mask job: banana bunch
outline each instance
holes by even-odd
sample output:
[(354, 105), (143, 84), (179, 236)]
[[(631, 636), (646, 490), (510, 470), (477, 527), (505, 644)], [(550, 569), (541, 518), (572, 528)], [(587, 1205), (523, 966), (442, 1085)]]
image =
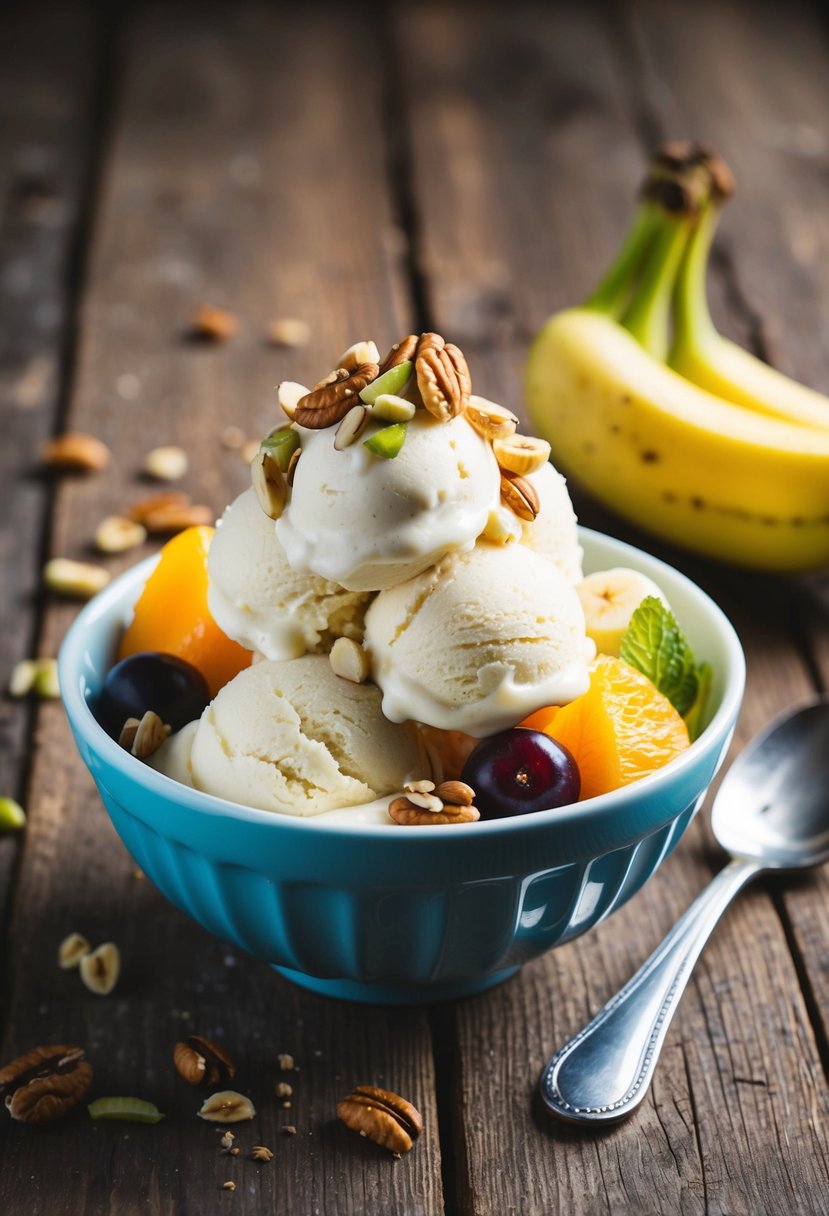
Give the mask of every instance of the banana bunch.
[(527, 361), (525, 389), (535, 429), (551, 443), (554, 461), (601, 500), (644, 529), (688, 549), (734, 564), (766, 571), (800, 572), (829, 564), (829, 400), (777, 372), (716, 332), (708, 310), (705, 286), (707, 260), (720, 209), (732, 191), (732, 179), (724, 163), (699, 144), (673, 144), (662, 149), (651, 166), (634, 223), (614, 265), (585, 305), (555, 314), (535, 339)]

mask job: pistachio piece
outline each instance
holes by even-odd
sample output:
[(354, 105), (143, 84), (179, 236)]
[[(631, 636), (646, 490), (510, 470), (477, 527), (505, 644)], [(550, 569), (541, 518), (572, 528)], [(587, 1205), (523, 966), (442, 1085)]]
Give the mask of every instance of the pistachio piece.
[(180, 447), (172, 445), (153, 448), (145, 457), (143, 468), (145, 475), (159, 481), (175, 481), (184, 476), (189, 466), (189, 460), (186, 452)]
[(114, 988), (120, 975), (120, 953), (117, 946), (112, 942), (105, 942), (94, 951), (85, 955), (80, 959), (79, 968), (81, 979), (89, 990), (99, 995), (109, 995)]
[(256, 1113), (255, 1107), (249, 1098), (235, 1091), (226, 1090), (218, 1092), (207, 1098), (197, 1113), (199, 1117), (208, 1121), (222, 1123), (231, 1123), (253, 1119)]
[(406, 424), (401, 422), (385, 427), (378, 431), (369, 438), (363, 441), (363, 445), (375, 456), (384, 459), (392, 459), (398, 455), (405, 441), (407, 430)]
[(376, 398), (372, 411), (373, 416), (392, 422), (407, 422), (415, 415), (416, 407), (413, 403), (399, 396), (389, 393), (383, 393)]
[(110, 582), (110, 572), (102, 567), (65, 558), (54, 558), (47, 562), (43, 571), (43, 582), (48, 590), (67, 597), (83, 599), (90, 599)]
[(58, 962), (61, 969), (67, 970), (78, 967), (82, 958), (91, 951), (91, 943), (81, 934), (73, 931), (61, 942), (58, 951)]
[(293, 454), (300, 448), (300, 438), (298, 433), (292, 426), (286, 426), (273, 431), (261, 441), (259, 450), (268, 452), (276, 461), (281, 471), (287, 473)]
[(0, 800), (0, 832), (17, 830), (25, 826), (26, 820), (26, 813), (17, 801), (9, 797), (3, 796)]
[(278, 519), (282, 513), (287, 497), (287, 485), (285, 477), (277, 461), (268, 451), (264, 450), (253, 461), (251, 467), (252, 483), (260, 506), (266, 515), (273, 520)]
[(411, 378), (414, 366), (413, 361), (408, 359), (390, 368), (361, 390), (359, 395), (364, 404), (375, 405), (379, 396), (387, 394), (398, 395), (402, 393)]

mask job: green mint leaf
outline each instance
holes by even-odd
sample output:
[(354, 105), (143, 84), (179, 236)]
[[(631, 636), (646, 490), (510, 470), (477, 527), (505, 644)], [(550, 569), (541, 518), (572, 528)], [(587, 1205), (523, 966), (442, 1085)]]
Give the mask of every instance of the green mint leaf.
[(704, 662), (697, 666), (698, 688), (696, 697), (691, 707), (685, 715), (685, 720), (691, 742), (694, 742), (701, 732), (703, 725), (703, 717), (706, 708), (713, 675), (713, 671), (710, 663)]
[(635, 611), (620, 646), (620, 657), (649, 678), (682, 716), (689, 712), (697, 699), (699, 691), (699, 675), (693, 653), (673, 614), (661, 600), (654, 596), (647, 596)]

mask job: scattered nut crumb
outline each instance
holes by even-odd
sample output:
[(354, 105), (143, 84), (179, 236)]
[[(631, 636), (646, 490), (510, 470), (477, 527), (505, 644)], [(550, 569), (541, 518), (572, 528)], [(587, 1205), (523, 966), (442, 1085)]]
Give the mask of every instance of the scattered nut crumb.
[[(132, 870), (132, 877), (137, 880), (141, 880), (145, 878), (145, 873), (141, 868), (137, 867)], [(185, 1015), (183, 1012), (182, 1017), (189, 1016), (191, 1015)]]
[(264, 1162), (270, 1162), (274, 1156), (273, 1152), (265, 1146), (257, 1145), (252, 1147), (250, 1155), (253, 1160)]
[(227, 1180), (222, 1184), (221, 1189), (228, 1191), (235, 1191), (236, 1187), (236, 1183), (231, 1180)]
[(295, 1069), (295, 1061), (293, 1055), (286, 1053), (280, 1053), (277, 1058), (278, 1066), (281, 1071), (291, 1071)]
[(286, 1099), (281, 1102), (280, 1105), (282, 1109), (292, 1109), (292, 1102)]
[(288, 1083), (280, 1080), (275, 1087), (275, 1093), (277, 1097), (285, 1098), (290, 1097), (293, 1093), (293, 1087)]
[(240, 427), (231, 425), (224, 428), (220, 438), (221, 445), (226, 449), (232, 451), (239, 451), (246, 442), (247, 437), (244, 431)]
[(111, 454), (109, 449), (102, 441), (91, 435), (80, 432), (66, 432), (44, 443), (41, 449), (41, 455), (44, 463), (51, 468), (89, 472), (102, 470), (109, 462)]
[(236, 334), (238, 326), (235, 316), (228, 310), (211, 306), (202, 306), (193, 318), (192, 329), (194, 335), (207, 341), (220, 342), (228, 340)]
[(283, 1125), (280, 1129), (281, 1134), (287, 1136), (294, 1136), (297, 1134), (297, 1130), (295, 1126), (291, 1125)]
[(47, 562), (43, 571), (43, 582), (48, 590), (69, 597), (84, 599), (90, 599), (111, 581), (109, 572), (102, 567), (65, 558), (54, 558)]
[(271, 344), (279, 346), (296, 347), (306, 345), (310, 338), (310, 327), (305, 321), (295, 318), (286, 317), (274, 319), (268, 326), (267, 331), (268, 340)]
[(233, 1133), (228, 1129), (221, 1137), (220, 1142), (223, 1148), (228, 1149), (232, 1147), (235, 1137)]
[(146, 475), (160, 481), (175, 481), (184, 476), (189, 466), (189, 460), (187, 454), (183, 448), (172, 445), (153, 448), (146, 456), (144, 461), (143, 470)]

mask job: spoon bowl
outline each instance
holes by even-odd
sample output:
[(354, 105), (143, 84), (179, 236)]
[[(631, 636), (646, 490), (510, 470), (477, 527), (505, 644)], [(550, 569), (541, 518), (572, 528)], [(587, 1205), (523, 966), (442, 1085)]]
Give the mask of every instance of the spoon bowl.
[(765, 869), (796, 869), (814, 867), (829, 860), (829, 700), (820, 699), (776, 720), (741, 753), (728, 771), (715, 798), (712, 814), (712, 828), (719, 845), (732, 856), (755, 861)]

